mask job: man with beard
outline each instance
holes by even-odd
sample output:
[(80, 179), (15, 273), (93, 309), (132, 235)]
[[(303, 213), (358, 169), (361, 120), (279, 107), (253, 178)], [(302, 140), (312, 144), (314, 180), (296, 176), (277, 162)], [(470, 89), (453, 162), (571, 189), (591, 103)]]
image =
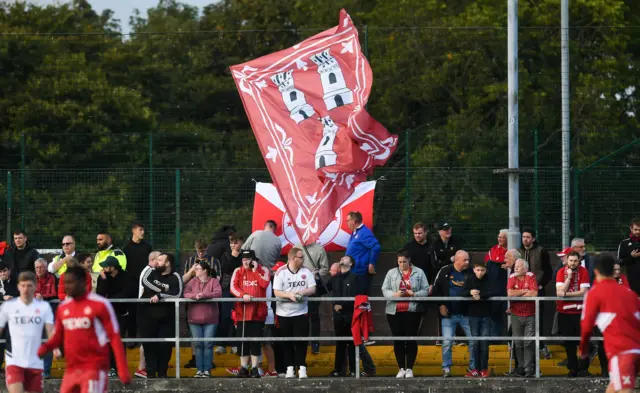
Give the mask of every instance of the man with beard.
[(125, 254), (119, 249), (114, 247), (112, 243), (112, 236), (108, 232), (103, 231), (98, 234), (96, 239), (98, 251), (95, 256), (92, 268), (92, 272), (101, 272), (102, 269), (100, 263), (104, 262), (109, 256), (115, 257), (118, 261), (123, 270), (127, 270), (127, 259)]
[[(558, 271), (556, 278), (556, 293), (558, 297), (578, 297), (582, 298), (589, 288), (590, 284), (589, 274), (586, 268), (580, 266), (580, 253), (573, 251), (567, 255), (567, 265)], [(582, 300), (577, 301), (557, 300), (558, 324), (560, 336), (571, 337), (580, 336), (580, 321), (583, 305)], [(574, 341), (565, 341), (564, 343), (567, 359), (567, 365), (569, 372), (568, 377), (588, 376), (588, 371), (579, 369), (578, 359), (576, 353), (578, 343)]]
[[(174, 273), (175, 259), (172, 254), (162, 253), (157, 260), (157, 267), (153, 269), (145, 269), (141, 278), (143, 288), (142, 299), (149, 299), (150, 304), (140, 303), (138, 311), (138, 324), (141, 336), (147, 338), (169, 338), (175, 336), (175, 319), (173, 303), (158, 302), (162, 299), (181, 297), (183, 290), (182, 279), (176, 271)], [(147, 378), (166, 378), (172, 351), (172, 342), (150, 342), (143, 345), (146, 361)]]
[(640, 295), (640, 218), (634, 218), (631, 223), (629, 237), (621, 241), (618, 248), (618, 257), (620, 264), (625, 270), (631, 289)]

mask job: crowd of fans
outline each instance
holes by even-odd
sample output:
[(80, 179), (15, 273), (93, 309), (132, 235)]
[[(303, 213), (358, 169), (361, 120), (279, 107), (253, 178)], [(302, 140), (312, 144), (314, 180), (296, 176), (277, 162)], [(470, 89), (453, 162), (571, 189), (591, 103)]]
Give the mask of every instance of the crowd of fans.
[[(418, 223), (413, 226), (414, 239), (396, 254), (397, 265), (385, 273), (381, 293), (371, 293), (372, 278), (376, 274), (380, 245), (372, 231), (363, 224), (361, 213), (351, 212), (346, 220), (352, 234), (344, 257), (332, 265), (324, 248), (316, 243), (305, 248), (298, 244), (287, 253), (286, 262), (281, 261), (281, 239), (276, 235), (277, 223), (268, 220), (263, 230), (255, 232), (245, 240), (232, 226), (224, 226), (209, 242), (201, 238), (194, 243), (195, 253), (180, 266), (172, 254), (155, 251), (144, 239), (144, 224), (134, 223), (131, 227), (131, 240), (121, 249), (115, 247), (109, 233), (101, 232), (96, 236), (97, 253), (78, 253), (74, 235), (63, 236), (60, 253), (48, 263), (30, 243), (24, 230), (13, 231), (13, 244), (0, 257), (0, 294), (5, 301), (18, 295), (15, 278), (23, 271), (34, 271), (37, 277), (36, 298), (44, 300), (64, 300), (66, 295), (60, 283), (68, 267), (79, 265), (86, 269), (86, 288), (111, 300), (139, 298), (149, 302), (129, 303), (113, 302), (114, 309), (123, 337), (170, 338), (175, 336), (176, 323), (173, 303), (161, 300), (182, 297), (195, 301), (186, 304), (185, 321), (192, 338), (205, 340), (193, 343), (193, 358), (184, 366), (196, 369), (195, 378), (207, 378), (215, 367), (214, 354), (233, 353), (239, 355), (239, 367), (226, 369), (235, 376), (256, 378), (265, 377), (307, 378), (307, 341), (274, 341), (273, 337), (320, 337), (320, 303), (307, 299), (323, 295), (354, 300), (331, 302), (335, 336), (353, 339), (336, 341), (334, 369), (329, 376), (354, 376), (356, 371), (355, 346), (359, 347), (363, 377), (376, 375), (376, 367), (366, 348), (372, 327), (371, 308), (367, 295), (387, 297), (385, 312), (392, 336), (400, 338), (393, 343), (399, 378), (412, 378), (420, 342), (401, 338), (422, 335), (427, 325), (437, 323), (442, 340), (442, 370), (444, 378), (452, 375), (452, 349), (454, 336), (468, 336), (469, 362), (466, 377), (489, 377), (489, 346), (497, 342), (473, 339), (480, 337), (535, 337), (536, 325), (542, 326), (545, 302), (517, 301), (488, 301), (494, 296), (525, 297), (545, 296), (544, 288), (555, 279), (555, 296), (565, 298), (557, 301), (552, 333), (564, 337), (579, 337), (582, 298), (593, 284), (593, 258), (587, 253), (584, 239), (574, 238), (570, 247), (557, 254), (562, 262), (554, 267), (548, 251), (537, 243), (535, 230), (522, 229), (522, 246), (518, 249), (507, 249), (507, 230), (500, 230), (495, 245), (486, 254), (485, 258), (472, 264), (461, 240), (453, 236), (451, 226), (445, 222), (438, 224), (438, 236), (431, 242), (425, 224)], [(618, 283), (640, 292), (640, 218), (631, 221), (629, 237), (620, 242), (615, 270)], [(173, 345), (168, 341), (141, 344), (137, 376), (143, 378), (163, 378), (167, 376)], [(515, 366), (510, 375), (528, 377), (535, 376), (535, 344), (533, 340), (514, 340), (513, 351)], [(576, 352), (577, 341), (563, 341), (569, 377), (588, 376), (587, 366), (579, 362)], [(427, 297), (469, 297), (470, 301), (419, 302), (412, 298)], [(597, 352), (604, 375), (608, 369), (606, 355), (601, 344), (593, 346), (593, 358)], [(272, 303), (253, 300), (273, 296), (284, 300)], [(320, 343), (315, 341), (310, 343), (312, 354), (320, 353)], [(45, 376), (51, 375), (51, 357), (45, 359)], [(237, 298), (238, 302), (210, 302), (221, 298)], [(541, 344), (542, 356), (551, 357), (548, 349)], [(113, 358), (110, 377), (117, 377)], [(227, 342), (230, 337), (239, 337), (240, 341)], [(264, 357), (267, 370), (261, 368)], [(3, 338), (11, 333), (6, 329)]]

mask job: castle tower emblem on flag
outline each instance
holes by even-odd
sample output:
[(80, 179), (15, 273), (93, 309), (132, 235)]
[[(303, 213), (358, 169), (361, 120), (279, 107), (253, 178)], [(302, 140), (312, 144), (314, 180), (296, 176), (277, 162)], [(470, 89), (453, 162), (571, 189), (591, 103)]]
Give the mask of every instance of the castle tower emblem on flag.
[(332, 109), (353, 103), (353, 92), (347, 87), (343, 73), (337, 61), (330, 53), (330, 48), (310, 57), (310, 59), (318, 66), (318, 72), (320, 75), (324, 94), (323, 98), (328, 111)]
[(329, 116), (327, 116), (320, 119), (323, 125), (323, 133), (321, 142), (316, 151), (315, 160), (315, 165), (316, 169), (320, 169), (329, 166), (337, 165), (337, 155), (333, 148), (336, 136), (338, 131), (338, 127)]
[(282, 95), (282, 97), (287, 108), (290, 112), (290, 118), (297, 123), (309, 118), (315, 114), (313, 107), (307, 103), (304, 93), (294, 87), (293, 70), (289, 70), (272, 76), (271, 79), (278, 88)]

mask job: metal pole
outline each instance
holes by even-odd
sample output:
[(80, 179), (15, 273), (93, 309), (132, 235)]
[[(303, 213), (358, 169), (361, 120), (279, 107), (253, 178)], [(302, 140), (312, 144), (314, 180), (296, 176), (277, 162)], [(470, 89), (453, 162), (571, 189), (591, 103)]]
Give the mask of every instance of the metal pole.
[(519, 161), (518, 150), (519, 146), (518, 139), (518, 38), (518, 0), (509, 0), (508, 3), (508, 144), (509, 148), (508, 153), (509, 175), (509, 216), (508, 249), (519, 248), (521, 239), (519, 229), (520, 225), (519, 214), (519, 174), (516, 172), (519, 167)]
[(355, 369), (356, 379), (359, 379), (360, 377), (360, 353), (359, 349), (360, 347), (356, 345), (355, 348)]
[(538, 130), (537, 127), (534, 131), (534, 207), (535, 211), (534, 220), (534, 229), (538, 237), (540, 236), (539, 227), (540, 206), (539, 195), (539, 177), (538, 169), (539, 171), (538, 152), (538, 143), (539, 145), (538, 136)]
[(153, 212), (154, 208), (153, 191), (153, 135), (150, 131), (149, 136), (149, 197), (149, 216), (148, 220), (149, 238), (151, 244), (153, 244)]
[(21, 162), (20, 167), (21, 171), (20, 180), (20, 202), (21, 228), (26, 231), (25, 224), (25, 216), (26, 218), (25, 203), (25, 160), (26, 152), (25, 154), (26, 146), (25, 136), (23, 132), (21, 135)]
[(410, 131), (408, 128), (405, 132), (405, 198), (406, 211), (405, 218), (406, 216), (405, 232), (405, 238), (408, 239), (410, 238), (411, 230), (411, 205), (412, 203), (410, 187), (411, 184), (410, 179), (410, 152), (409, 148), (410, 138)]
[(569, 0), (561, 0), (561, 73), (562, 127), (562, 247), (569, 247), (570, 231), (570, 108), (569, 85)]
[(175, 185), (176, 189), (175, 200), (175, 243), (176, 265), (177, 263), (176, 269), (179, 265), (180, 257), (180, 246), (181, 242), (180, 237), (180, 196), (181, 178), (180, 169), (176, 169), (175, 174)]
[(573, 174), (573, 183), (574, 213), (574, 236), (579, 238), (580, 234), (580, 229), (579, 206), (579, 176), (582, 171), (575, 170)]
[(9, 244), (11, 244), (13, 238), (12, 233), (11, 223), (12, 213), (12, 173), (9, 171), (7, 171), (7, 210), (6, 215), (7, 213), (6, 220), (6, 238)]
[(540, 320), (539, 316), (540, 310), (540, 304), (538, 298), (535, 301), (535, 314), (534, 318), (535, 328), (535, 364), (536, 370), (535, 372), (536, 378), (540, 378), (540, 326), (539, 322)]
[(180, 312), (179, 308), (180, 304), (178, 301), (174, 302), (175, 308), (175, 361), (176, 375), (176, 379), (180, 379), (180, 372), (181, 368), (180, 357), (180, 343), (179, 339), (180, 335), (180, 317), (179, 319)]

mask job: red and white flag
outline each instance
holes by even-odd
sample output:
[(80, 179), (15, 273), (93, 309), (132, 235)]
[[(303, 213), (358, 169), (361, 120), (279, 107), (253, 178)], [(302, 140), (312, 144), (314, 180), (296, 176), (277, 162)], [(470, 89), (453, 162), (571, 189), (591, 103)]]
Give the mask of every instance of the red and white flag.
[[(345, 250), (351, 235), (350, 231), (346, 223), (347, 214), (352, 211), (359, 211), (363, 216), (363, 223), (372, 229), (373, 221), (373, 207), (376, 181), (369, 181), (355, 185), (353, 193), (334, 214), (333, 219), (317, 240), (329, 252)], [(253, 212), (252, 232), (264, 228), (264, 223), (268, 220), (274, 220), (278, 225), (276, 232), (282, 242), (282, 255), (286, 255), (293, 246), (300, 242), (291, 219), (288, 215), (281, 199), (274, 185), (270, 183), (257, 183)]]
[(385, 164), (397, 146), (397, 136), (391, 134), (365, 111), (372, 84), (372, 72), (359, 44), (357, 31), (346, 11), (341, 10), (339, 26), (316, 35), (288, 49), (230, 67), (254, 133), (276, 188), (281, 197), (284, 208), (292, 217), (292, 226), (305, 244), (315, 243), (333, 219), (336, 211), (353, 192), (355, 184), (365, 181), (374, 168)]

